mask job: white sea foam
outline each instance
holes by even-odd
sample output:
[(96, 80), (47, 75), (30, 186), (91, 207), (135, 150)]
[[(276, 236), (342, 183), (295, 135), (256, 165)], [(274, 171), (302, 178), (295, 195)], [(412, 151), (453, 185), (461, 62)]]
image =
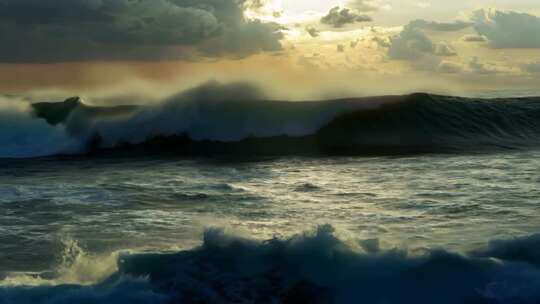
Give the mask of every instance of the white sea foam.
[[(538, 235), (494, 243), (479, 253), (465, 255), (453, 253), (440, 249), (417, 255), (400, 249), (364, 250), (359, 246), (340, 240), (331, 226), (321, 226), (315, 231), (307, 232), (285, 239), (274, 239), (262, 242), (231, 235), (219, 229), (210, 229), (205, 233), (202, 246), (186, 251), (175, 253), (151, 253), (120, 256), (117, 271), (108, 278), (93, 285), (41, 285), (30, 287), (16, 284), (0, 286), (0, 303), (134, 303), (254, 303), (295, 303), (300, 302), (325, 303), (537, 303), (540, 299), (540, 273), (538, 257), (522, 254), (538, 251)], [(89, 277), (68, 275), (70, 284), (74, 278), (85, 280)], [(78, 270), (90, 268), (78, 266), (76, 262), (73, 267)], [(503, 253), (509, 251), (515, 253), (509, 256)]]
[(22, 99), (16, 98), (0, 97), (0, 157), (5, 158), (19, 158), (36, 157), (62, 153), (69, 153), (80, 150), (79, 141), (69, 136), (63, 126), (51, 126), (44, 121), (34, 117), (29, 103)]
[[(289, 102), (269, 101), (253, 86), (246, 84), (223, 85), (216, 83), (208, 83), (150, 105), (124, 110), (117, 108), (93, 108), (81, 104), (66, 113), (66, 118), (57, 126), (49, 126), (43, 118), (35, 117), (26, 102), (16, 104), (9, 102), (0, 108), (0, 144), (0, 157), (31, 157), (62, 153), (85, 152), (89, 149), (113, 148), (127, 144), (142, 144), (154, 138), (183, 137), (195, 142), (206, 141), (223, 143), (238, 142), (248, 139), (266, 139), (284, 136), (297, 139), (311, 135), (316, 139), (305, 146), (303, 151), (343, 151), (351, 153), (368, 153), (372, 152), (399, 153), (457, 151), (479, 149), (532, 147), (540, 145), (540, 102), (538, 98), (495, 100), (491, 101), (425, 94), (314, 102)], [(44, 116), (55, 116), (57, 111), (67, 111), (53, 104), (45, 106)], [(294, 145), (277, 143), (270, 150), (290, 151)]]
[(246, 84), (223, 85), (216, 83), (209, 83), (166, 99), (161, 104), (141, 108), (136, 114), (120, 119), (89, 119), (82, 113), (74, 113), (67, 127), (81, 131), (88, 136), (99, 134), (104, 141), (105, 146), (111, 147), (121, 143), (129, 143), (136, 144), (157, 136), (187, 135), (194, 140), (206, 140), (230, 142), (250, 138), (261, 138), (285, 135), (295, 137), (314, 134), (319, 129), (340, 114), (353, 110), (374, 108), (380, 105), (373, 103), (337, 101), (333, 102), (284, 102), (266, 101), (264, 96), (255, 88)]

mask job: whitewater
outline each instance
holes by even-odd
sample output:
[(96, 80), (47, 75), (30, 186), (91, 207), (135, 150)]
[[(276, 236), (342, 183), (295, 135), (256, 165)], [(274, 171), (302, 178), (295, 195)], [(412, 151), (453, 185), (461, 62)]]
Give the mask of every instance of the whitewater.
[(322, 101), (293, 102), (268, 100), (258, 89), (246, 84), (222, 85), (218, 83), (209, 83), (172, 96), (152, 105), (130, 105), (103, 107), (89, 105), (76, 96), (61, 102), (47, 102), (33, 103), (5, 98), (0, 101), (1, 128), (0, 139), (0, 158), (23, 158), (58, 155), (91, 154), (106, 150), (106, 154), (119, 150), (144, 153), (200, 156), (245, 155), (334, 155), (397, 154), (431, 152), (474, 151), (500, 149), (517, 149), (537, 146), (540, 142), (540, 97), (481, 99), (417, 93), (408, 95), (356, 98)]
[(97, 106), (76, 97), (64, 101), (32, 102), (16, 97), (0, 97), (0, 303), (443, 303), (540, 303), (540, 176), (540, 97), (469, 98), (418, 93), (406, 95), (298, 102), (273, 101), (254, 88), (241, 84), (226, 86), (212, 83), (177, 94), (152, 105)]

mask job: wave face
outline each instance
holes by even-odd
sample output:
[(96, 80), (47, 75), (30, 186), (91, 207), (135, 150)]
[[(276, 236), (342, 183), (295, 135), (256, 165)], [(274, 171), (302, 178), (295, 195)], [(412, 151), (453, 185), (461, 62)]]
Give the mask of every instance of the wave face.
[(71, 153), (81, 151), (80, 140), (68, 135), (62, 126), (55, 126), (48, 124), (45, 120), (37, 119), (33, 115), (31, 105), (23, 100), (14, 99), (12, 98), (0, 97), (0, 157), (5, 158), (21, 158), (52, 155), (63, 153)]
[(327, 145), (348, 150), (351, 146), (354, 151), (375, 149), (382, 151), (423, 151), (427, 152), (448, 151), (459, 151), (492, 148), (515, 148), (535, 146), (540, 143), (540, 98), (490, 99), (476, 99), (424, 94), (411, 94), (400, 101), (384, 105), (376, 109), (345, 114), (337, 118), (318, 132), (316, 136), (324, 138)]
[(491, 242), (486, 248), (464, 255), (441, 250), (427, 250), (422, 253), (412, 253), (400, 249), (382, 250), (377, 240), (362, 241), (355, 243), (340, 240), (331, 226), (320, 226), (315, 232), (308, 232), (285, 239), (274, 239), (262, 242), (239, 237), (217, 229), (207, 230), (201, 247), (176, 253), (151, 253), (120, 256), (118, 263), (118, 270), (102, 281), (93, 285), (13, 286), (0, 286), (0, 303), (235, 303), (440, 303), (444, 304), (473, 303), (540, 303), (540, 275), (539, 234), (518, 239)]
[[(439, 152), (457, 152), (498, 149), (514, 149), (534, 147), (540, 145), (540, 97), (495, 99), (476, 99), (424, 94), (419, 94), (312, 102), (291, 102), (269, 101), (255, 89), (246, 85), (222, 85), (211, 83), (171, 97), (159, 104), (150, 106), (90, 107), (75, 99), (69, 99), (62, 103), (46, 103), (34, 104), (29, 119), (25, 126), (8, 128), (13, 132), (28, 130), (30, 125), (48, 123), (47, 129), (66, 138), (60, 144), (55, 136), (47, 143), (41, 135), (35, 144), (30, 135), (19, 149), (33, 151), (32, 146), (42, 147), (39, 153), (16, 153), (16, 149), (6, 150), (0, 147), (0, 157), (24, 157), (63, 153), (109, 153), (113, 151), (191, 155), (247, 154), (260, 155), (309, 154), (323, 155), (332, 154), (389, 154)], [(9, 144), (10, 139), (20, 134), (0, 138), (3, 143)], [(69, 141), (78, 143), (79, 149), (74, 151), (73, 144), (67, 145)]]

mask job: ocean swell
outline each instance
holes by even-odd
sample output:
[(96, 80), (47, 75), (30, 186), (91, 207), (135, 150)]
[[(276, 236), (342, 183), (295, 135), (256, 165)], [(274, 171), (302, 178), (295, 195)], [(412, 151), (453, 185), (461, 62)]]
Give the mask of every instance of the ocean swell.
[(201, 247), (176, 253), (151, 253), (121, 256), (118, 261), (118, 270), (107, 278), (94, 285), (16, 286), (0, 286), (0, 303), (368, 303), (538, 303), (540, 299), (540, 256), (526, 253), (538, 252), (538, 235), (511, 240), (494, 242), (486, 248), (466, 255), (449, 252), (442, 249), (411, 253), (403, 249), (381, 249), (375, 240), (354, 243), (340, 240), (331, 226), (322, 226), (315, 230), (283, 239), (256, 241), (229, 234), (219, 229), (206, 230)]
[(4, 128), (0, 138), (0, 157), (24, 157), (76, 153), (109, 154), (120, 151), (124, 153), (149, 153), (183, 155), (273, 155), (296, 154), (325, 155), (341, 154), (346, 155), (420, 153), (431, 152), (460, 152), (537, 147), (540, 143), (540, 98), (476, 99), (434, 95), (421, 93), (401, 96), (389, 96), (310, 102), (269, 101), (254, 88), (246, 84), (226, 85), (210, 83), (169, 98), (158, 104), (139, 106), (96, 107), (87, 105), (75, 97), (60, 103), (40, 103), (32, 105), (32, 109), (23, 111), (24, 119), (17, 119), (20, 115), (4, 109), (0, 115), (9, 117), (2, 122), (10, 124), (10, 128)]
[(387, 104), (375, 109), (344, 114), (320, 130), (317, 135), (328, 140), (327, 144), (342, 147), (376, 148), (409, 151), (462, 151), (486, 148), (517, 148), (535, 146), (540, 143), (540, 98), (475, 99), (425, 94), (412, 94), (397, 102)]

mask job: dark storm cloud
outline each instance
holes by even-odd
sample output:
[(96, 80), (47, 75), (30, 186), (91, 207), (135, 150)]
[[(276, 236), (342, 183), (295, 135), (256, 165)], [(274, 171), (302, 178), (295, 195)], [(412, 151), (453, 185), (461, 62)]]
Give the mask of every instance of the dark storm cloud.
[(329, 25), (335, 28), (340, 28), (346, 25), (361, 22), (369, 22), (373, 21), (371, 17), (363, 14), (359, 14), (352, 10), (347, 8), (334, 7), (330, 10), (328, 14), (321, 19), (321, 23)]
[(282, 28), (274, 23), (265, 23), (258, 20), (247, 20), (242, 13), (248, 5), (253, 5), (253, 1), (238, 0), (57, 0), (53, 1), (33, 0), (0, 0), (0, 35), (2, 39), (2, 48), (0, 48), (0, 62), (55, 62), (97, 60), (155, 60), (183, 58), (197, 54), (211, 57), (227, 55), (237, 57), (243, 57), (263, 51), (276, 51), (281, 49)]

